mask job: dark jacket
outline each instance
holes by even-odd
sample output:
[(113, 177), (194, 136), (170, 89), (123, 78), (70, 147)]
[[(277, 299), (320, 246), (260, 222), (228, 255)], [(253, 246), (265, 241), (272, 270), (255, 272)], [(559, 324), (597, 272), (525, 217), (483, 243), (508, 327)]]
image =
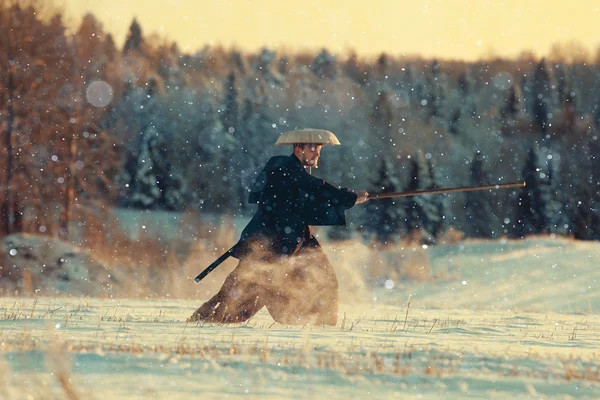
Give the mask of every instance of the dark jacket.
[(295, 255), (305, 242), (311, 238), (309, 225), (345, 225), (345, 210), (350, 208), (356, 203), (357, 195), (345, 189), (339, 189), (322, 180), (310, 175), (296, 156), (293, 154), (289, 156), (280, 156), (272, 157), (258, 176), (249, 196), (249, 203), (258, 203), (258, 210), (241, 234), (239, 242), (233, 247), (232, 255), (237, 258), (242, 258), (250, 254), (252, 243), (258, 240), (269, 255)]

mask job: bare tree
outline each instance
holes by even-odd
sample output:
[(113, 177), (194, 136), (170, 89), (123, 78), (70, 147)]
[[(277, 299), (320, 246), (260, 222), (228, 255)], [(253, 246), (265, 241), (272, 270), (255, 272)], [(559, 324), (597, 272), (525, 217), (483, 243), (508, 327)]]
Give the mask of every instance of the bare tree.
[(57, 95), (67, 90), (60, 91), (61, 76), (68, 67), (69, 60), (64, 57), (67, 43), (60, 17), (49, 17), (48, 9), (43, 8), (41, 1), (31, 0), (24, 1), (10, 0), (1, 0), (0, 5), (0, 76), (0, 109), (3, 115), (5, 181), (2, 211), (4, 233), (9, 234), (23, 229), (23, 217), (25, 210), (33, 201), (42, 201), (45, 195), (53, 191), (53, 186), (42, 189), (31, 182), (41, 183), (40, 175), (45, 170), (27, 161), (43, 150), (39, 140), (56, 128), (56, 116), (49, 111)]
[(68, 37), (60, 14), (51, 15), (52, 9), (38, 0), (0, 0), (0, 96), (0, 106), (3, 164), (6, 184), (2, 189), (2, 232), (6, 234), (22, 231), (32, 231), (50, 234), (60, 233), (62, 237), (67, 238), (73, 202), (78, 198), (89, 197), (92, 192), (89, 188), (96, 187), (99, 179), (111, 180), (106, 177), (114, 150), (109, 147), (101, 154), (91, 150), (103, 147), (98, 141), (111, 141), (95, 127), (101, 111), (89, 102), (89, 86), (83, 81), (84, 73), (77, 65), (77, 53), (76, 42)]

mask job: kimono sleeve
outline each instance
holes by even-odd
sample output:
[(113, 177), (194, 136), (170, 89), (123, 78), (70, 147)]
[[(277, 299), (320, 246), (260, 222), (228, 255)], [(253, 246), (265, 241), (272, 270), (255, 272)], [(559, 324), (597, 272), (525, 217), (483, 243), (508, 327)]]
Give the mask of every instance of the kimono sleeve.
[(357, 198), (356, 194), (344, 188), (337, 188), (323, 180), (312, 177), (310, 180), (300, 187), (300, 197), (305, 199), (304, 207), (303, 207), (307, 225), (346, 225), (345, 211), (355, 205)]

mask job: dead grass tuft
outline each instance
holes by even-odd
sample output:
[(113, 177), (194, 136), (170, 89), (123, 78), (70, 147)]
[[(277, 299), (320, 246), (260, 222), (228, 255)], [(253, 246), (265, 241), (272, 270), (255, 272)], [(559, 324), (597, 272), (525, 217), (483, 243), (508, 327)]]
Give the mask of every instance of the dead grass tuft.
[[(137, 230), (130, 232), (126, 231), (123, 221), (109, 208), (87, 209), (78, 215), (78, 225), (81, 237), (79, 245), (89, 251), (96, 259), (104, 264), (109, 265), (121, 282), (120, 289), (115, 290), (116, 295), (132, 297), (185, 297), (196, 295), (201, 288), (193, 284), (193, 278), (235, 242), (236, 238), (232, 219), (228, 216), (216, 221), (202, 217), (200, 213), (191, 209), (184, 211), (183, 216), (178, 216), (179, 222), (175, 228), (175, 232), (168, 236), (154, 220), (139, 224)], [(210, 274), (222, 282), (224, 278), (223, 273)], [(230, 272), (230, 268), (221, 268), (219, 272)]]
[(443, 232), (437, 239), (437, 243), (441, 245), (447, 245), (458, 244), (463, 241), (465, 237), (464, 233), (455, 229), (451, 227)]
[(378, 245), (373, 245), (372, 260), (370, 267), (369, 274), (380, 281), (391, 280), (395, 282), (404, 280), (419, 281), (424, 281), (433, 279), (429, 256), (425, 250), (419, 245), (415, 243), (408, 243), (402, 246)]

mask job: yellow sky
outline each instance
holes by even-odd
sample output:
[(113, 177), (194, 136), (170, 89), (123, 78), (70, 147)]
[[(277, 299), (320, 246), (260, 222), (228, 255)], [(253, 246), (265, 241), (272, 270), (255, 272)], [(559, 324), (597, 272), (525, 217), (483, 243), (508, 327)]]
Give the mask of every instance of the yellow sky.
[(475, 59), (489, 55), (514, 56), (525, 50), (532, 50), (539, 55), (547, 55), (553, 43), (579, 42), (593, 55), (600, 46), (600, 0), (378, 0), (214, 0), (62, 0), (67, 16), (78, 22), (83, 14), (91, 11), (114, 36), (117, 43), (121, 46), (133, 17), (138, 19), (145, 35), (156, 32), (179, 44), (183, 51), (192, 52), (208, 44), (219, 44), (254, 51), (265, 46), (275, 49), (285, 48), (291, 50), (328, 48), (336, 54), (353, 48), (361, 55), (368, 56), (386, 52), (392, 55), (406, 54), (419, 54), (428, 57)]

